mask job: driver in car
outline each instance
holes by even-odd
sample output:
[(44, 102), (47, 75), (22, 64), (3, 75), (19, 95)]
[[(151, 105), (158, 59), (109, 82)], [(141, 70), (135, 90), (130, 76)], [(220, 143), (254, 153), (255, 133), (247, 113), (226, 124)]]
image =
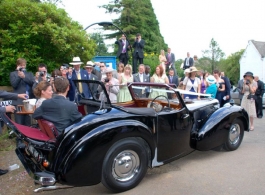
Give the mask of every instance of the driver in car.
[(44, 119), (53, 123), (55, 126), (59, 134), (61, 134), (64, 129), (72, 124), (76, 121), (82, 118), (82, 114), (79, 112), (76, 104), (66, 99), (66, 96), (69, 90), (69, 83), (68, 79), (60, 76), (59, 76), (55, 78), (54, 85), (57, 94), (54, 98), (43, 101), (42, 105), (36, 109), (33, 115), (34, 120), (35, 119)]

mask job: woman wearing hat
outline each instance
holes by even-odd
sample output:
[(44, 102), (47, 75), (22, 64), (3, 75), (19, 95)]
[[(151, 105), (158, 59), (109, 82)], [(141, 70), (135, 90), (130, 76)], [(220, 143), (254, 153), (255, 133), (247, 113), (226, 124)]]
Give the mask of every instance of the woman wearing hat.
[(209, 94), (210, 94), (212, 98), (215, 98), (216, 97), (217, 89), (216, 80), (213, 75), (209, 75), (206, 79), (206, 80), (208, 87), (206, 88), (206, 92), (204, 93)]
[[(111, 68), (109, 67), (107, 68), (106, 68), (104, 72), (106, 75), (106, 77), (102, 79), (102, 81), (105, 85), (106, 90), (109, 96), (109, 98), (112, 103), (116, 103), (117, 101), (117, 95), (119, 91), (119, 83), (118, 79), (114, 78), (113, 75), (113, 71), (115, 71)], [(105, 92), (101, 92), (99, 100), (100, 98), (100, 101), (103, 97), (103, 93)]]
[[(200, 79), (196, 77), (197, 71), (198, 71), (196, 67), (190, 67), (192, 68), (188, 68), (190, 69), (188, 77), (185, 78), (183, 82), (183, 90), (189, 91), (192, 92), (200, 93), (201, 91), (201, 83)], [(195, 99), (197, 98), (200, 99), (200, 96), (194, 95), (184, 95), (184, 98)]]
[(250, 120), (250, 130), (254, 130), (254, 117), (256, 117), (256, 110), (254, 97), (250, 97), (249, 95), (251, 94), (254, 95), (257, 88), (257, 84), (255, 80), (252, 72), (246, 72), (244, 75), (243, 87), (242, 92), (244, 94), (242, 100), (241, 105), (247, 112), (249, 116)]

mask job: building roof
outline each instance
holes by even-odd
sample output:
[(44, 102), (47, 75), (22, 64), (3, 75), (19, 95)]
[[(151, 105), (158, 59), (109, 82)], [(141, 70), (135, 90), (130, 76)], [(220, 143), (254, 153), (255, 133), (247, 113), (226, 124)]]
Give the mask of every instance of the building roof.
[(263, 42), (251, 40), (254, 45), (258, 51), (261, 55), (263, 57), (265, 57), (265, 42)]

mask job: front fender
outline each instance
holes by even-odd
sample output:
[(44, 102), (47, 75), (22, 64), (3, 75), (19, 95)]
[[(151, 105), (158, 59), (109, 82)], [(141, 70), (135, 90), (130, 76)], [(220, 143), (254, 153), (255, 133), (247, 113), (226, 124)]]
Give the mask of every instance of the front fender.
[(70, 185), (80, 186), (87, 185), (93, 185), (99, 183), (101, 180), (102, 166), (104, 158), (109, 148), (117, 141), (124, 138), (131, 137), (140, 137), (145, 140), (149, 147), (151, 151), (151, 160), (153, 157), (156, 143), (153, 135), (150, 129), (144, 124), (138, 121), (134, 120), (119, 120), (118, 122), (116, 121), (110, 122), (97, 127), (82, 137), (82, 139), (73, 147), (68, 156), (62, 164), (60, 168), (63, 179)]
[(227, 139), (230, 128), (231, 125), (236, 118), (238, 118), (242, 121), (244, 126), (244, 130), (247, 131), (249, 126), (249, 120), (247, 112), (241, 107), (239, 106), (230, 106), (228, 107), (224, 107), (217, 110), (211, 115), (207, 121), (203, 126), (198, 132), (195, 139), (196, 139), (196, 148), (194, 149), (201, 150), (209, 150), (219, 146), (225, 143)]

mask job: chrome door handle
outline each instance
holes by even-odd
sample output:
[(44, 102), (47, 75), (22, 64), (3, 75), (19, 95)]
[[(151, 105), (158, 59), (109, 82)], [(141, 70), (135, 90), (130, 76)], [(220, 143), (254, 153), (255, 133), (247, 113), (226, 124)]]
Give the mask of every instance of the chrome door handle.
[(189, 114), (184, 114), (184, 116), (183, 114), (181, 118), (184, 119), (188, 118), (189, 116)]

